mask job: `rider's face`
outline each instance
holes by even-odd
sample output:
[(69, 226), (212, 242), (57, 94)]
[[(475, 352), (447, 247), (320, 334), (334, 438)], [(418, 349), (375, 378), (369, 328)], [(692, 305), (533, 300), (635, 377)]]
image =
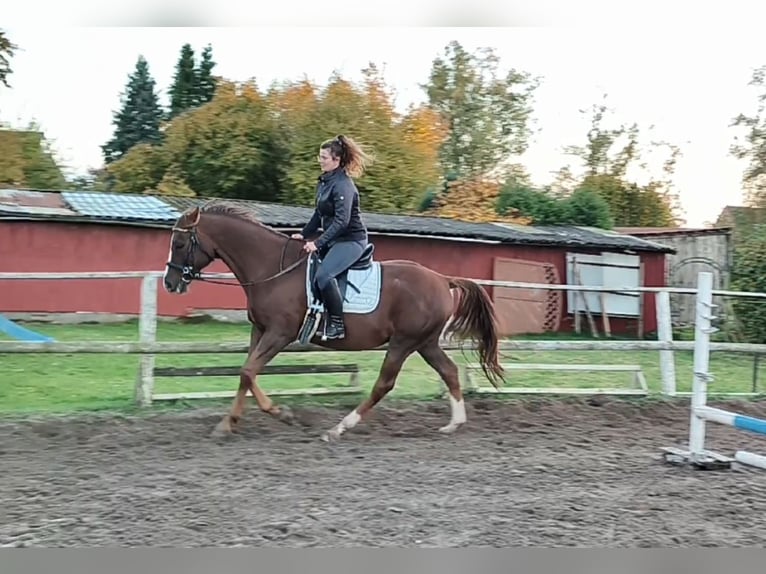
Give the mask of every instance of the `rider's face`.
[(339, 164), (339, 158), (333, 158), (333, 157), (329, 149), (320, 149), (320, 151), (317, 158), (321, 169), (324, 172), (329, 172), (337, 168)]

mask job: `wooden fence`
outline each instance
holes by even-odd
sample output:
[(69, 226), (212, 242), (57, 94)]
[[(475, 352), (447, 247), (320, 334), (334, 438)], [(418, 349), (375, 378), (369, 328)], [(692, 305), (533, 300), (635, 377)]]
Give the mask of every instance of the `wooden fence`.
[[(142, 405), (151, 404), (154, 394), (155, 354), (247, 353), (248, 342), (160, 342), (156, 340), (158, 282), (164, 273), (156, 271), (130, 272), (50, 273), (0, 273), (0, 280), (41, 280), (142, 278), (138, 342), (0, 342), (0, 353), (112, 354), (140, 354), (138, 378), (136, 385), (136, 401)], [(579, 351), (658, 351), (663, 395), (676, 396), (675, 362), (673, 352), (677, 350), (693, 351), (694, 342), (673, 341), (669, 297), (670, 293), (696, 294), (696, 289), (675, 287), (632, 287), (621, 289), (611, 287), (572, 285), (555, 285), (509, 281), (475, 280), (479, 285), (531, 289), (634, 293), (653, 293), (657, 300), (658, 341), (643, 340), (623, 341), (606, 340), (578, 341), (555, 341), (505, 340), (500, 343), (500, 351), (552, 351), (556, 350)], [(710, 350), (752, 354), (766, 354), (766, 345), (752, 345), (729, 343), (710, 343)], [(300, 345), (294, 342), (282, 352), (335, 352), (316, 345)], [(558, 393), (587, 393), (620, 392), (614, 389), (588, 388), (571, 389), (559, 388)], [(727, 296), (744, 296), (766, 298), (765, 293), (744, 293), (732, 291), (714, 291), (714, 295)], [(445, 341), (443, 346), (446, 351), (473, 350), (472, 345)], [(550, 389), (504, 389), (500, 392), (550, 392)], [(545, 365), (545, 370), (563, 370), (572, 368), (564, 365)], [(234, 278), (233, 273), (208, 274), (212, 278)], [(513, 369), (544, 367), (527, 364), (514, 364)], [(306, 394), (327, 393), (328, 389), (305, 390)], [(609, 365), (589, 366), (594, 370), (608, 370)], [(638, 378), (641, 393), (646, 393), (646, 383)], [(163, 395), (162, 399), (189, 397), (185, 395)], [(473, 386), (475, 391), (486, 392), (498, 391)], [(469, 379), (470, 364), (464, 370), (464, 377)], [(633, 394), (638, 391), (631, 389), (626, 393)], [(375, 350), (386, 350), (385, 345)]]

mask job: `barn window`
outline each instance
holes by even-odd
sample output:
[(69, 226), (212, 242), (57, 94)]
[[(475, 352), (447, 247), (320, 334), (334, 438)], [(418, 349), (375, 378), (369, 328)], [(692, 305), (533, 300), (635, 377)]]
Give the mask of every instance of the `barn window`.
[[(603, 252), (599, 255), (582, 253), (567, 253), (567, 284), (572, 285), (578, 284), (575, 274), (575, 268), (579, 273), (579, 284), (586, 286), (602, 286), (618, 290), (640, 286), (640, 256), (608, 252)], [(638, 317), (640, 313), (639, 293), (603, 293), (591, 291), (581, 293), (586, 298), (588, 310), (592, 313), (601, 313), (603, 304), (609, 316)], [(586, 308), (582, 298), (576, 291), (568, 290), (567, 295), (567, 312), (572, 315), (575, 311), (584, 312)]]

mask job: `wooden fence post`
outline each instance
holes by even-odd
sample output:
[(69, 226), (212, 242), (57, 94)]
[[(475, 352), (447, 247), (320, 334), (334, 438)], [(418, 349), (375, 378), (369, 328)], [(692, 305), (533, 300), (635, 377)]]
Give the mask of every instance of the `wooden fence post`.
[[(156, 342), (157, 315), (157, 289), (158, 277), (154, 275), (147, 275), (142, 278), (139, 326), (139, 338), (141, 344), (152, 344)], [(154, 375), (155, 355), (142, 353), (140, 357), (138, 374), (136, 383), (135, 394), (136, 403), (140, 406), (147, 406), (151, 404), (154, 385)]]
[[(672, 332), (671, 309), (669, 292), (665, 291), (656, 292), (657, 337), (659, 342), (668, 343), (672, 343), (673, 339)], [(674, 356), (674, 350), (659, 350), (662, 387), (663, 394), (670, 396), (676, 396), (676, 380)]]

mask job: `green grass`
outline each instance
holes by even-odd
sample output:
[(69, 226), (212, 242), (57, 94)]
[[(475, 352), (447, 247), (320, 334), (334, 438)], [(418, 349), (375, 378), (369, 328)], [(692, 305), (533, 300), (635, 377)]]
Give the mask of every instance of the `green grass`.
[[(0, 413), (49, 412), (66, 412), (86, 410), (133, 410), (133, 395), (139, 359), (139, 355), (110, 355), (9, 354), (0, 356)], [(606, 352), (597, 351), (575, 352), (560, 351), (538, 352), (507, 352), (503, 362), (641, 364), (650, 390), (660, 390), (659, 353), (654, 351)], [(509, 385), (529, 387), (577, 386), (628, 387), (631, 381), (631, 373), (511, 371)], [(157, 333), (158, 341), (224, 341), (245, 342), (249, 341), (249, 325), (210, 322), (178, 323), (159, 322)], [(137, 322), (102, 325), (86, 324), (78, 325), (24, 324), (60, 341), (138, 341)], [(716, 378), (710, 389), (725, 392), (748, 392), (752, 391), (753, 357), (748, 355), (716, 353), (711, 356), (710, 367)], [(272, 364), (354, 362), (360, 365), (360, 382), (366, 391), (374, 383), (383, 356), (381, 352), (282, 353)], [(436, 373), (417, 355), (413, 355), (406, 363), (390, 399), (426, 399), (441, 393), (442, 385)], [(187, 378), (156, 378), (155, 393), (189, 391), (234, 390), (238, 383), (237, 377), (191, 377)], [(266, 392), (277, 389), (344, 385), (348, 375), (321, 374), (317, 375), (262, 376), (258, 382)], [(244, 360), (244, 354), (156, 355), (156, 366), (205, 366), (222, 365), (239, 366)], [(690, 391), (692, 378), (692, 352), (675, 352), (678, 391)], [(450, 354), (459, 363), (475, 360), (471, 353), (464, 355), (458, 351)], [(354, 403), (359, 397), (352, 396), (341, 400)], [(576, 338), (560, 336), (544, 338)], [(480, 373), (475, 376), (483, 384)]]

